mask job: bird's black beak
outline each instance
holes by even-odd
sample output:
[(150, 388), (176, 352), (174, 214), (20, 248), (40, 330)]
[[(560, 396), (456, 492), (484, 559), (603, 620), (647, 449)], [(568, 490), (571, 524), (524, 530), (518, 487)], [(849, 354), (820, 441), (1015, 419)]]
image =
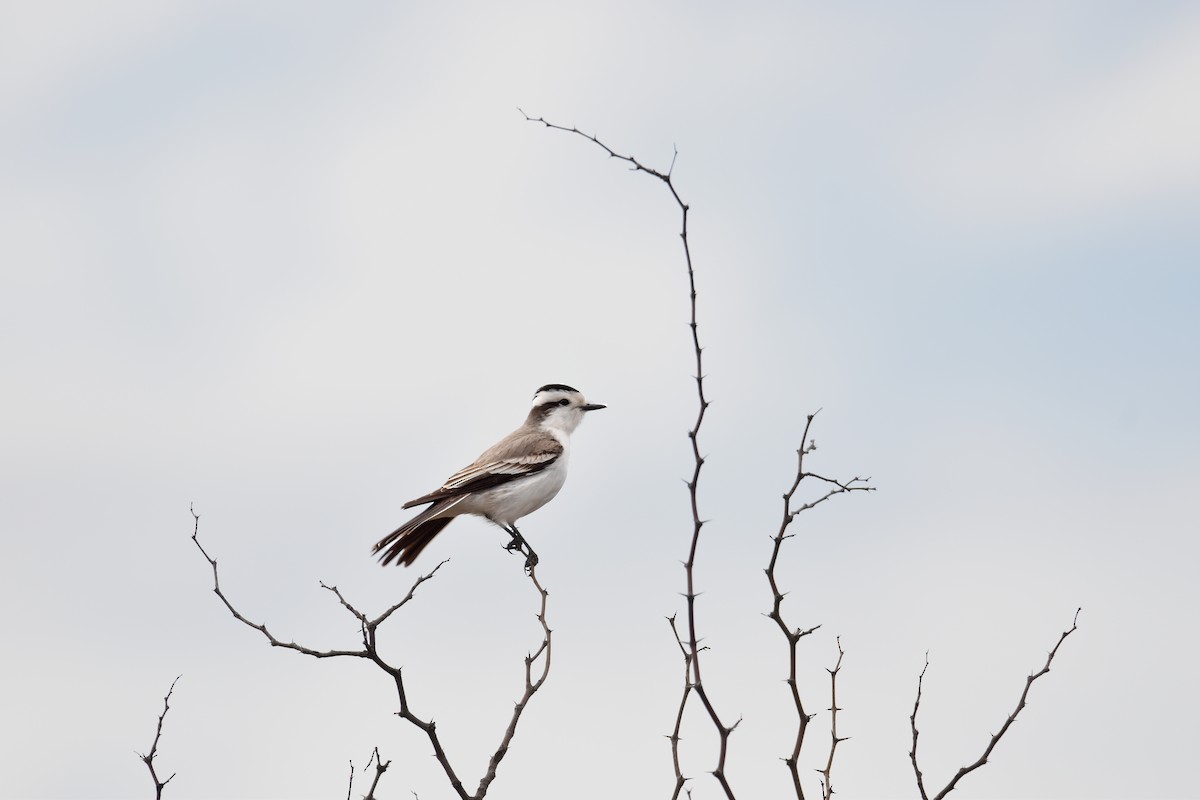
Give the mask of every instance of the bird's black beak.
[(586, 404), (580, 407), (584, 412), (602, 409), (606, 408), (606, 406), (602, 404)]

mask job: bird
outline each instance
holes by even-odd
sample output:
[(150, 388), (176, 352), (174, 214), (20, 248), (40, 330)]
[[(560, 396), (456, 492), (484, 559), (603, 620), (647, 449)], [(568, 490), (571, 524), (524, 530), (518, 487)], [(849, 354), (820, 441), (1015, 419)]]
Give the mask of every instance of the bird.
[(404, 504), (405, 509), (423, 505), (429, 506), (375, 544), (371, 553), (379, 555), (382, 566), (394, 563), (410, 566), (433, 538), (457, 516), (471, 514), (483, 517), (500, 527), (512, 537), (505, 550), (527, 554), (526, 571), (531, 571), (539, 559), (515, 525), (518, 520), (542, 507), (557, 495), (566, 480), (570, 437), (588, 412), (606, 408), (603, 404), (588, 403), (578, 390), (563, 384), (547, 384), (538, 389), (527, 417), (522, 425), (481, 454), (474, 462), (450, 476), (440, 488)]

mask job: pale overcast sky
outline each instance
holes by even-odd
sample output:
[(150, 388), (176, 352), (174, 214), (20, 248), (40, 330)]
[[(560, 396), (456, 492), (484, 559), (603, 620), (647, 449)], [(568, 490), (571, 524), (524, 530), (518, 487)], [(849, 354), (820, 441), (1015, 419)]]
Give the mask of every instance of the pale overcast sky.
[[(317, 583), (324, 579), (375, 612), (400, 599), (419, 571), (378, 567), (368, 547), (406, 518), (402, 503), (429, 490), (521, 421), (539, 384), (567, 382), (608, 407), (575, 433), (570, 479), (560, 497), (521, 526), (541, 554), (555, 648), (550, 680), (529, 707), (489, 798), (668, 798), (674, 781), (668, 745), (683, 669), (664, 617), (683, 609), (693, 387), (677, 211), (663, 186), (610, 160), (588, 142), (525, 123), (516, 108), (583, 129), (661, 169), (670, 165), (689, 204), (710, 400), (701, 504), (708, 519), (697, 568), (707, 687), (725, 718), (744, 720), (731, 740), (728, 773), (740, 799), (787, 797), (793, 709), (763, 573), (806, 413), (819, 409), (813, 470), (871, 477), (878, 492), (829, 502), (800, 519), (781, 568), (791, 624), (824, 626), (800, 646), (802, 687), (817, 716), (805, 752), (810, 794), (827, 750), (827, 668), (843, 643), (836, 787), (843, 798), (915, 798), (907, 726), (917, 674), (930, 651), (921, 729), (927, 781), (939, 787), (980, 752), (1080, 605), (1079, 627), (986, 767), (962, 780), (956, 798), (1177, 798), (1197, 795), (1196, 486), (1200, 481), (1200, 11), (1190, 3), (470, 3), (2, 3), (0, 7), (0, 441), (2, 558), (0, 796), (16, 798), (152, 797), (144, 765), (164, 691), (181, 674), (159, 752), (169, 798), (344, 798), (349, 760), (361, 767), (374, 745), (393, 761), (381, 797), (451, 797), (423, 735), (398, 719), (388, 678), (363, 662), (318, 661), (269, 647), (222, 608), (190, 539), (192, 502), (231, 599), (280, 636), (320, 648), (355, 646), (356, 624)], [(540, 640), (532, 592), (498, 530), (476, 519), (452, 524), (416, 566), (453, 559), (382, 632), (386, 652), (405, 668), (416, 712), (435, 719), (460, 774), (474, 787), (522, 689), (522, 656)], [(696, 799), (715, 798), (714, 738), (695, 707), (683, 748)]]

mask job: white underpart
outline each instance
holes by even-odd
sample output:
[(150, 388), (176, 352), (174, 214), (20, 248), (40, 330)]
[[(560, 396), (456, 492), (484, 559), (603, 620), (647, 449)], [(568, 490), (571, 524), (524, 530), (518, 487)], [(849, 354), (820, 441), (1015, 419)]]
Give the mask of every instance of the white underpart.
[(455, 515), (468, 513), (483, 516), (504, 527), (512, 526), (518, 520), (542, 507), (557, 495), (565, 483), (569, 457), (569, 435), (549, 426), (544, 426), (563, 446), (563, 452), (549, 467), (525, 477), (518, 478), (496, 487), (467, 497), (452, 510)]

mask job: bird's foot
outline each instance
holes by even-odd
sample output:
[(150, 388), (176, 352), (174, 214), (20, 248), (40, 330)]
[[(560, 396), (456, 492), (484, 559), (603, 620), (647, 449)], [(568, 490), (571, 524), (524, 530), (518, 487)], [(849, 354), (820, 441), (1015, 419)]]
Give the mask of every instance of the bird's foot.
[(504, 549), (509, 552), (523, 552), (528, 546), (519, 532), (512, 531), (508, 531), (512, 539), (508, 544), (504, 545)]
[(515, 528), (506, 530), (512, 538), (510, 542), (503, 547), (508, 552), (516, 552), (526, 555), (525, 570), (529, 574), (537, 564), (539, 559), (536, 553), (519, 532)]

